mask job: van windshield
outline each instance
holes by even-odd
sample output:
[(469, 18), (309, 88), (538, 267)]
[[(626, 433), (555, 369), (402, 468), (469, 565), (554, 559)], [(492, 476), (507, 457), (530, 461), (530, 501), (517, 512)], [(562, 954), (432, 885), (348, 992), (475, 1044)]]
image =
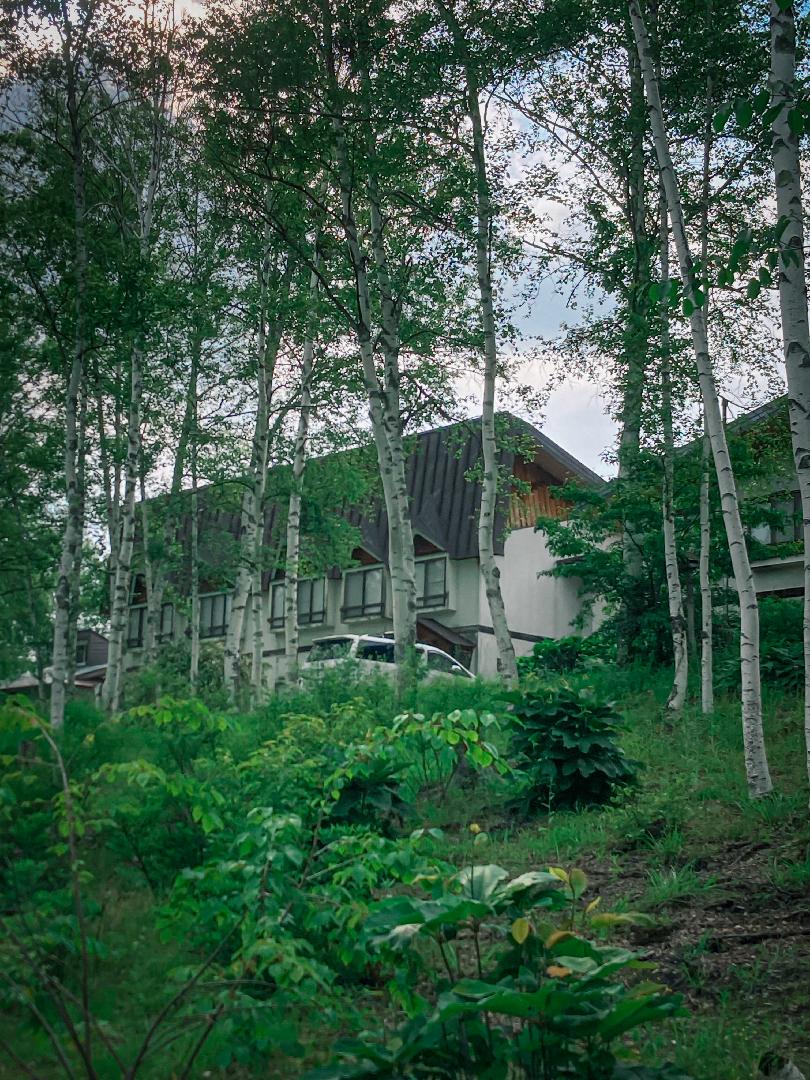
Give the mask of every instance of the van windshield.
[(348, 656), (353, 642), (351, 637), (336, 637), (319, 641), (313, 644), (308, 659), (309, 663), (342, 658)]

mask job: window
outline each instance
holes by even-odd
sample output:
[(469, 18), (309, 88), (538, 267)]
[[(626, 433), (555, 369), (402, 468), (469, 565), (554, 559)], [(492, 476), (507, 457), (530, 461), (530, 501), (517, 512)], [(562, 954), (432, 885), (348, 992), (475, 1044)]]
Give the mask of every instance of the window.
[(161, 610), (160, 625), (157, 640), (162, 642), (173, 638), (174, 634), (174, 605), (171, 603), (163, 603)]
[(79, 641), (76, 645), (75, 665), (80, 667), (87, 665), (88, 641)]
[(443, 555), (439, 557), (417, 562), (416, 567), (417, 601), (418, 606), (423, 608), (432, 607), (446, 607), (448, 597), (446, 585), (446, 559)]
[(775, 500), (772, 507), (785, 516), (782, 526), (771, 528), (771, 544), (789, 543), (801, 540), (803, 531), (802, 519), (801, 498), (799, 491), (795, 491), (787, 498)]
[(298, 622), (300, 626), (324, 623), (326, 613), (325, 596), (325, 582), (323, 578), (298, 581)]
[(395, 647), (393, 642), (389, 643), (362, 641), (358, 644), (356, 655), (358, 660), (367, 660), (384, 663), (391, 664), (395, 663)]
[(343, 614), (345, 618), (363, 616), (382, 615), (384, 610), (384, 579), (382, 566), (373, 568), (353, 571), (346, 573), (345, 581)]
[[(325, 621), (326, 611), (326, 594), (325, 579), (320, 578), (298, 580), (298, 626), (321, 624)], [(283, 581), (272, 586), (270, 623), (272, 628), (277, 629), (284, 627), (285, 616), (284, 607), (286, 590)]]
[(449, 656), (439, 652), (427, 651), (426, 656), (427, 668), (431, 671), (436, 671), (450, 673), (457, 665), (454, 660)]
[(354, 639), (349, 637), (340, 637), (323, 639), (315, 643), (310, 651), (308, 661), (312, 663), (336, 659), (341, 659), (349, 656)]
[(200, 638), (225, 636), (230, 613), (231, 599), (230, 594), (224, 593), (207, 594), (200, 597)]
[(284, 583), (280, 582), (273, 585), (271, 589), (271, 601), (270, 622), (271, 628), (276, 629), (284, 628), (285, 614), (284, 610), (286, 589)]
[(144, 605), (130, 607), (128, 616), (127, 639), (127, 645), (131, 648), (138, 648), (142, 647), (143, 643), (146, 608)]

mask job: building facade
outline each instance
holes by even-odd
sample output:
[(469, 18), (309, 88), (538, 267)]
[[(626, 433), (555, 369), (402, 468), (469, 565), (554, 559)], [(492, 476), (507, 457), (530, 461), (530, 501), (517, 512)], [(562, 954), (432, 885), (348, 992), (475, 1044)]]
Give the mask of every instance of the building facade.
[[(475, 475), (481, 454), (480, 421), (469, 421), (414, 435), (407, 470), (417, 567), (418, 639), (444, 649), (481, 676), (496, 675), (497, 654), (490, 615), (479, 567), (477, 534), (481, 487)], [(580, 610), (577, 580), (543, 576), (554, 565), (542, 534), (533, 529), (539, 514), (565, 517), (566, 507), (551, 491), (570, 478), (591, 486), (603, 483), (599, 477), (532, 426), (512, 416), (501, 416), (503, 439), (510, 448), (501, 452), (501, 473), (512, 481), (500, 500), (496, 522), (496, 552), (509, 627), (517, 655), (528, 654), (536, 641), (566, 635)], [(357, 531), (358, 541), (348, 567), (334, 567), (298, 582), (298, 612), (301, 661), (318, 637), (345, 633), (381, 635), (392, 630), (391, 584), (387, 566), (387, 519), (379, 499), (370, 509), (346, 508), (343, 513)], [(272, 688), (282, 677), (285, 650), (283, 552), (278, 569), (265, 571), (262, 580), (261, 612), (265, 685)], [(200, 633), (202, 641), (221, 641), (227, 634), (231, 597), (227, 583), (200, 589)], [(127, 668), (137, 667), (142, 653), (146, 606), (143, 577), (135, 574), (129, 618)], [(179, 640), (189, 629), (180, 604), (163, 604), (159, 641)], [(270, 500), (265, 510), (264, 543), (269, 550), (277, 541), (285, 507)], [(225, 547), (238, 535), (238, 516), (221, 515), (214, 525)], [(245, 650), (252, 646), (253, 628), (247, 618)]]

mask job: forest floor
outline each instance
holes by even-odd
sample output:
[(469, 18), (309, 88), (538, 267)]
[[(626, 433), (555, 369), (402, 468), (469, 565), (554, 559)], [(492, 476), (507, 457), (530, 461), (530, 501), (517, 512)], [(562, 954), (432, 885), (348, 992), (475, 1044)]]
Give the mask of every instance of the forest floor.
[[(516, 873), (550, 864), (581, 867), (589, 877), (589, 896), (601, 896), (603, 910), (641, 910), (654, 917), (654, 926), (625, 930), (626, 940), (656, 966), (651, 977), (683, 995), (689, 1015), (649, 1031), (642, 1055), (651, 1062), (670, 1059), (699, 1080), (752, 1080), (762, 1054), (772, 1050), (782, 1053), (810, 1077), (810, 818), (798, 702), (775, 695), (766, 701), (765, 722), (775, 791), (763, 801), (749, 801), (742, 780), (738, 708), (723, 704), (710, 719), (691, 712), (673, 726), (651, 693), (635, 696), (622, 710), (628, 718), (627, 753), (644, 764), (640, 789), (624, 806), (599, 812), (557, 814), (514, 831), (479, 808), (478, 821), (491, 837), (486, 859)], [(453, 859), (475, 810), (468, 804), (426, 809), (426, 822), (442, 824), (447, 834), (447, 857)]]

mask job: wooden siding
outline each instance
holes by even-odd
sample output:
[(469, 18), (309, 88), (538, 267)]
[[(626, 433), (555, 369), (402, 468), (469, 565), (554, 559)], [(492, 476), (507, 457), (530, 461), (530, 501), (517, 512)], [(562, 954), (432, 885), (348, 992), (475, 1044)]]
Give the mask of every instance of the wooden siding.
[(526, 493), (513, 493), (511, 497), (508, 525), (512, 529), (531, 528), (535, 526), (538, 517), (542, 515), (557, 518), (566, 518), (569, 508), (569, 504), (552, 496), (547, 485), (542, 485)]

